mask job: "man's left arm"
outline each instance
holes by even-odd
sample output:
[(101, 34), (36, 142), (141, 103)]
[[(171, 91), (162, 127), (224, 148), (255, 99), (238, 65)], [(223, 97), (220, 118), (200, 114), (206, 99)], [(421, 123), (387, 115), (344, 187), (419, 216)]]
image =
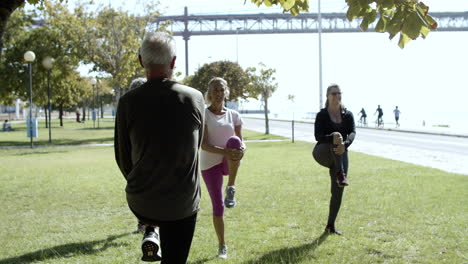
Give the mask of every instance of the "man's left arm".
[(127, 179), (127, 175), (131, 172), (132, 168), (131, 149), (131, 143), (130, 138), (128, 132), (128, 123), (125, 105), (121, 100), (119, 100), (118, 107), (116, 115), (114, 134), (114, 146), (115, 158), (118, 165), (124, 177)]

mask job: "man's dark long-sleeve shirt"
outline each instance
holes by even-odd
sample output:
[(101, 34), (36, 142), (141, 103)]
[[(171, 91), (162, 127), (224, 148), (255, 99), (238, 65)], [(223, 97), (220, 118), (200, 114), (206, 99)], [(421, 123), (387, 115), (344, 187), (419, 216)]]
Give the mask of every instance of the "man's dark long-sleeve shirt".
[(342, 122), (339, 124), (334, 123), (331, 119), (326, 108), (323, 108), (317, 115), (315, 121), (315, 132), (315, 137), (318, 143), (333, 143), (333, 139), (332, 132), (338, 132), (342, 135), (343, 139), (346, 149), (351, 145), (356, 135), (354, 119), (353, 114), (349, 111), (344, 108), (341, 112)]
[(126, 190), (128, 205), (135, 214), (151, 220), (170, 221), (181, 219), (192, 215), (199, 210), (200, 190), (198, 171), (198, 150), (201, 145), (204, 125), (204, 99), (200, 92), (192, 88), (164, 79), (154, 79), (149, 81), (138, 88), (127, 93), (120, 98), (117, 111), (115, 129), (115, 157), (120, 170), (127, 181)]

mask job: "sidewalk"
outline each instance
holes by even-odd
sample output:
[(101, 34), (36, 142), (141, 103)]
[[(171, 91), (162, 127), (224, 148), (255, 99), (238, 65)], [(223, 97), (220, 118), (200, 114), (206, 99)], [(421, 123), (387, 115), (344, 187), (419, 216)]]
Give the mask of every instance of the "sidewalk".
[[(356, 140), (351, 147), (351, 151), (407, 162), (428, 167), (440, 169), (448, 172), (457, 173), (468, 175), (468, 135), (456, 135), (448, 133), (442, 133), (439, 131), (419, 131), (415, 129), (411, 130), (402, 129), (398, 130), (392, 129), (378, 130), (374, 128), (358, 128)], [(298, 141), (315, 142), (313, 127), (311, 120), (304, 122), (296, 121), (295, 130), (295, 139)], [(281, 120), (277, 123), (276, 118), (274, 122), (270, 123), (270, 133), (287, 137), (291, 137), (291, 120)], [(245, 124), (245, 128), (260, 132), (264, 132), (264, 120), (261, 118), (256, 118), (244, 117)], [(397, 133), (399, 132), (410, 132), (408, 133)]]

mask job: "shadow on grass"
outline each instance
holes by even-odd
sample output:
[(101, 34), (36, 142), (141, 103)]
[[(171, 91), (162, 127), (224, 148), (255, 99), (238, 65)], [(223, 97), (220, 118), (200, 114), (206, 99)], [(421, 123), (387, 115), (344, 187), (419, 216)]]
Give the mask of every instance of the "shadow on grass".
[(244, 140), (284, 140), (288, 139), (288, 138), (280, 136), (273, 135), (259, 134), (257, 135), (249, 135), (244, 137)]
[(312, 242), (300, 246), (294, 247), (289, 247), (269, 252), (257, 259), (244, 262), (243, 264), (254, 264), (277, 263), (287, 263), (292, 264), (300, 262), (318, 247), (325, 241), (329, 234), (326, 232), (324, 232)]
[[(109, 143), (113, 143), (114, 141), (114, 137), (102, 137), (104, 138), (85, 139), (79, 140), (81, 139), (62, 139), (52, 140), (52, 144), (50, 145), (48, 144), (48, 140), (42, 140), (34, 141), (33, 144), (35, 146), (49, 146), (72, 145), (77, 145), (92, 144)], [(2, 141), (1, 143), (0, 141), (0, 146), (7, 147), (15, 146), (16, 147), (29, 147), (29, 141)]]
[(95, 128), (91, 127), (80, 128), (76, 130), (105, 130), (114, 129), (114, 126), (102, 126), (102, 125), (99, 127), (96, 126)]
[(212, 257), (210, 258), (206, 258), (199, 260), (198, 260), (194, 262), (189, 261), (188, 264), (202, 264), (212, 260), (216, 258), (217, 257)]
[(36, 262), (45, 261), (49, 259), (62, 258), (64, 259), (76, 256), (87, 255), (92, 255), (104, 251), (109, 248), (114, 247), (122, 247), (124, 243), (117, 243), (113, 241), (119, 238), (130, 235), (132, 233), (127, 233), (123, 234), (110, 236), (106, 239), (79, 243), (71, 243), (63, 245), (57, 246), (51, 248), (43, 249), (30, 253), (25, 254), (21, 256), (0, 260), (0, 264), (30, 263)]
[(84, 139), (80, 140), (74, 139), (63, 139), (54, 141), (52, 142), (56, 145), (78, 145), (87, 144), (110, 143), (114, 143), (114, 138), (113, 136), (111, 137), (107, 137), (91, 139)]
[(71, 151), (67, 151), (61, 150), (63, 151), (41, 151), (27, 152), (23, 152), (15, 154), (12, 155), (15, 156), (25, 156), (29, 155), (44, 154), (61, 153), (67, 153)]

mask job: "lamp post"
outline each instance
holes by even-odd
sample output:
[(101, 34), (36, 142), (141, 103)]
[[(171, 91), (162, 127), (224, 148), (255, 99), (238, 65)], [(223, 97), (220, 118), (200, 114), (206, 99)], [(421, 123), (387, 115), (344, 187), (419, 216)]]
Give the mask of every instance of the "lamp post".
[(96, 86), (96, 93), (97, 109), (97, 113), (98, 129), (100, 126), (100, 119), (99, 114), (100, 116), (100, 110), (102, 113), (102, 109), (100, 108), (101, 104), (100, 105), (99, 90), (99, 82), (97, 79)]
[(52, 142), (51, 137), (51, 109), (50, 96), (51, 98), (50, 89), (50, 74), (54, 61), (54, 59), (50, 57), (47, 57), (43, 59), (42, 63), (45, 69), (47, 69), (47, 86), (48, 106), (48, 119), (49, 139), (49, 144), (53, 143)]
[(322, 42), (321, 38), (322, 30), (322, 26), (321, 7), (321, 2), (322, 1), (318, 0), (318, 30), (319, 50), (319, 110), (323, 107), (322, 102), (323, 98), (322, 79)]
[(95, 128), (96, 113), (95, 110), (95, 86), (97, 82), (96, 78), (93, 77), (91, 80), (91, 82), (93, 89), (93, 108), (92, 112), (93, 124), (93, 128)]
[(29, 79), (29, 127), (30, 147), (33, 148), (33, 129), (32, 110), (32, 63), (35, 59), (35, 53), (31, 51), (28, 51), (24, 53), (24, 60), (28, 63)]
[(241, 28), (242, 30), (242, 27), (237, 27), (236, 30), (236, 61), (238, 64), (238, 33)]

